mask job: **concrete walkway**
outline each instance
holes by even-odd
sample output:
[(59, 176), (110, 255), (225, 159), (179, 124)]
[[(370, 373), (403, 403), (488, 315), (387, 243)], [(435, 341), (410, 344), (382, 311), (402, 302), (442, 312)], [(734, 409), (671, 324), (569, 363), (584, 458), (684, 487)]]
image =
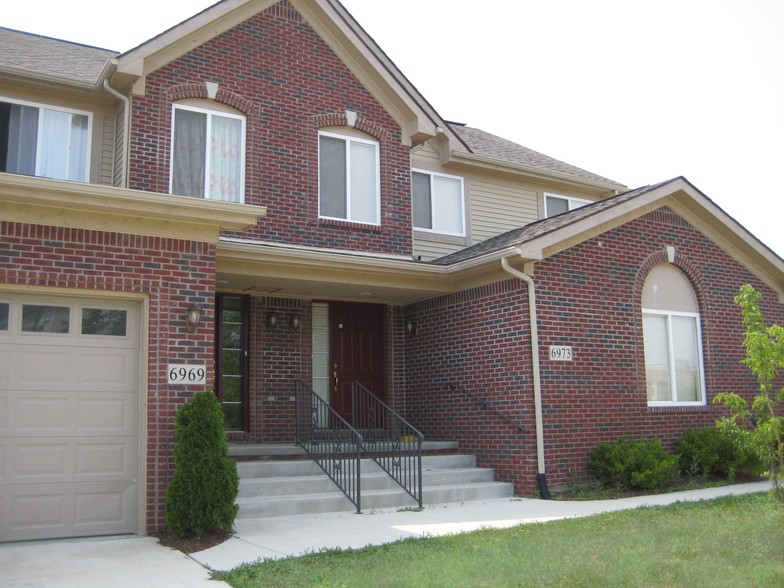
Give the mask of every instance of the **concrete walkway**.
[(218, 546), (191, 555), (195, 560), (214, 570), (229, 570), (245, 562), (254, 562), (261, 559), (295, 556), (326, 549), (353, 549), (393, 542), (403, 538), (445, 535), (487, 528), (505, 528), (525, 523), (542, 522), (636, 508), (642, 506), (666, 505), (681, 501), (694, 501), (727, 496), (768, 491), (772, 485), (768, 482), (754, 483), (615, 500), (589, 501), (551, 501), (521, 498), (508, 498), (430, 506), (419, 512), (390, 510), (362, 513), (336, 513), (255, 519), (238, 519), (235, 523), (235, 536)]
[(279, 558), (333, 548), (358, 548), (392, 542), (403, 538), (444, 535), (486, 528), (504, 528), (523, 523), (541, 522), (655, 505), (660, 505), (766, 491), (771, 487), (769, 482), (754, 483), (644, 497), (602, 501), (577, 502), (511, 498), (430, 506), (419, 512), (386, 510), (361, 514), (341, 513), (235, 521), (235, 536), (216, 547), (188, 556), (161, 545), (152, 537), (123, 537), (0, 544), (0, 585), (4, 588), (36, 587), (41, 588), (58, 587), (78, 588), (100, 586), (115, 588), (176, 588), (185, 587), (219, 588), (228, 584), (210, 580), (210, 570), (229, 570), (243, 563), (269, 558)]

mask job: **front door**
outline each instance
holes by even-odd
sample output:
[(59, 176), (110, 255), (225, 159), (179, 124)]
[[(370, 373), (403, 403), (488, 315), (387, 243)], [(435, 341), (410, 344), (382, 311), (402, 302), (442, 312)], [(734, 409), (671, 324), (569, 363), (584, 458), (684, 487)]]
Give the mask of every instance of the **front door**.
[(381, 399), (385, 401), (384, 372), (384, 305), (337, 302), (330, 302), (329, 307), (330, 358), (330, 404), (343, 418), (352, 424), (351, 389), (351, 381), (357, 381)]

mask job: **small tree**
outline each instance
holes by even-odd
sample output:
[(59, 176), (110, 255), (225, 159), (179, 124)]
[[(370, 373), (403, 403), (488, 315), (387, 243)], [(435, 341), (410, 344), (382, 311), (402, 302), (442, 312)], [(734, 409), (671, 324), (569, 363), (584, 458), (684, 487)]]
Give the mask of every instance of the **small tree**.
[(766, 327), (759, 303), (762, 297), (751, 285), (744, 285), (734, 300), (740, 306), (745, 327), (743, 346), (746, 350), (746, 357), (742, 362), (757, 376), (759, 388), (750, 408), (747, 401), (737, 394), (722, 392), (714, 398), (714, 403), (722, 403), (730, 409), (730, 416), (721, 418), (716, 424), (719, 428), (731, 434), (736, 442), (755, 453), (766, 467), (768, 475), (774, 484), (774, 492), (779, 500), (784, 501), (784, 493), (781, 486), (781, 478), (784, 471), (784, 448), (782, 441), (784, 434), (784, 422), (781, 415), (780, 405), (784, 400), (784, 388), (775, 389), (775, 384), (780, 368), (784, 366), (784, 328), (778, 325)]
[(228, 458), (228, 446), (224, 429), (224, 421), (220, 404), (211, 390), (195, 394), (193, 400), (179, 408), (175, 423), (175, 471), (166, 495), (166, 521), (172, 533), (179, 538), (199, 536), (212, 531), (230, 532), (237, 512), (235, 501), (238, 490), (238, 478), (236, 464)]

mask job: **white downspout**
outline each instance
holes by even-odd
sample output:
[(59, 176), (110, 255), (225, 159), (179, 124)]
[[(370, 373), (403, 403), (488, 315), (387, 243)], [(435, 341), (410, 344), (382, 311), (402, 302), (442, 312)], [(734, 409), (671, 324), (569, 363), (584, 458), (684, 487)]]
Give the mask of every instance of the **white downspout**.
[(534, 280), (530, 276), (510, 266), (507, 258), (501, 258), (501, 264), (504, 271), (526, 283), (528, 287), (528, 302), (531, 338), (533, 382), (537, 455), (537, 482), (542, 498), (549, 499), (550, 495), (547, 487), (546, 476), (544, 446), (542, 409), (541, 396), (541, 384), (539, 358), (539, 344), (537, 324), (536, 297)]
[(129, 184), (129, 163), (130, 141), (130, 99), (116, 90), (109, 85), (109, 81), (105, 79), (103, 83), (104, 89), (110, 94), (124, 103), (124, 135), (122, 165), (122, 188), (127, 188)]

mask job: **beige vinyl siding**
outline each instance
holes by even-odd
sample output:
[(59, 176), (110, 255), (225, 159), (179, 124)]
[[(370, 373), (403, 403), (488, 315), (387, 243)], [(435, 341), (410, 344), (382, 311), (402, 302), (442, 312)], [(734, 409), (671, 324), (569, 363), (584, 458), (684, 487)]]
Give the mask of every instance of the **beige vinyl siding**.
[(100, 170), (98, 183), (106, 185), (113, 185), (114, 179), (114, 162), (115, 142), (114, 119), (112, 116), (97, 116), (96, 118), (101, 122), (100, 149)]
[(421, 257), (421, 261), (429, 261), (457, 251), (465, 247), (463, 245), (441, 242), (432, 241), (421, 239), (415, 239), (414, 244), (414, 253), (415, 257)]
[(470, 183), (471, 191), (469, 200), (471, 212), (470, 216), (472, 223), (472, 244), (483, 241), (489, 238), (539, 220), (538, 201), (538, 194), (536, 190), (519, 184), (497, 179), (481, 178), (483, 179), (472, 179)]
[(126, 135), (125, 130), (125, 108), (123, 105), (115, 115), (114, 126), (116, 130), (114, 139), (114, 162), (113, 185), (116, 187), (125, 187), (124, 169), (125, 139)]
[(441, 163), (441, 159), (439, 154), (429, 142), (418, 147), (412, 152), (411, 159), (413, 168), (423, 167), (427, 169), (438, 169)]

